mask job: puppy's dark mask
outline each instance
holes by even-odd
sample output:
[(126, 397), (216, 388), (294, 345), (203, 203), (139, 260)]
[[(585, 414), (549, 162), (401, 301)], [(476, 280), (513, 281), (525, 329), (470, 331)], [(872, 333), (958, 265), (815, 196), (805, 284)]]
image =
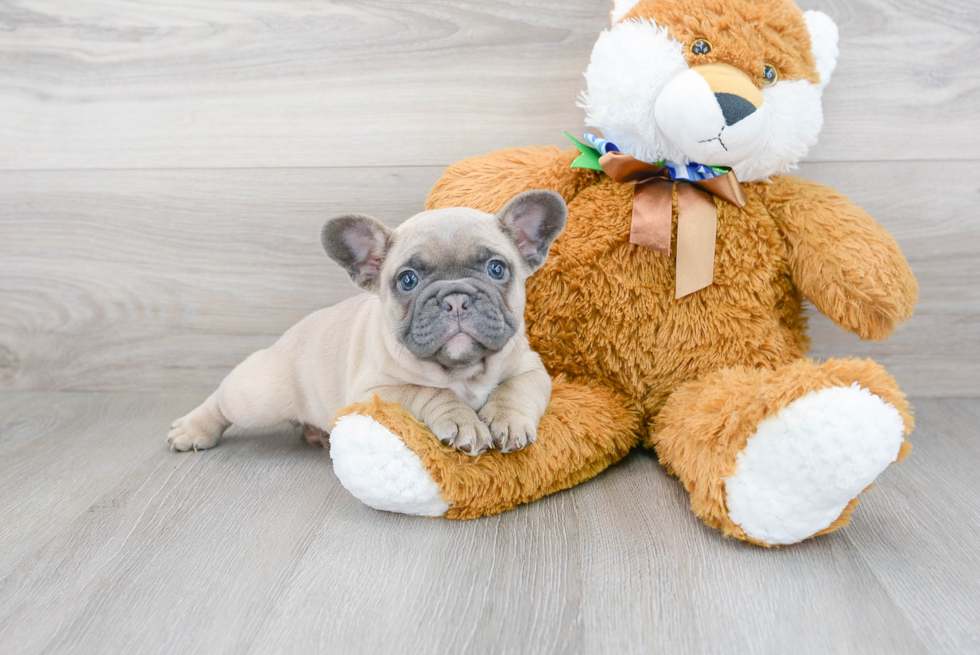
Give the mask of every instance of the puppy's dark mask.
[[(510, 290), (513, 262), (484, 248), (478, 248), (473, 257), (448, 262), (440, 266), (426, 261), (419, 255), (413, 255), (404, 267), (399, 267), (391, 281), (392, 295), (405, 309), (397, 331), (398, 340), (419, 359), (436, 362), (447, 368), (466, 367), (501, 349), (514, 337), (520, 322), (508, 306), (507, 295)], [(493, 275), (502, 272), (499, 278)]]

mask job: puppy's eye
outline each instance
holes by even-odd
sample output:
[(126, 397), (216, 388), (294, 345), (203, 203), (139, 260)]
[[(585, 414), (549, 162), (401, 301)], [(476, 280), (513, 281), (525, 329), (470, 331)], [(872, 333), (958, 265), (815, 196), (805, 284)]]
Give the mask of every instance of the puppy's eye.
[(770, 86), (774, 85), (778, 80), (779, 75), (775, 67), (771, 65), (765, 64), (763, 71), (763, 80), (765, 85)]
[(404, 271), (399, 277), (399, 287), (404, 291), (410, 291), (418, 285), (419, 281), (418, 275), (412, 271)]
[(704, 39), (698, 39), (693, 42), (691, 46), (691, 52), (695, 55), (705, 55), (709, 53), (713, 50), (712, 44), (708, 41)]
[(493, 260), (488, 263), (487, 271), (491, 278), (499, 280), (503, 279), (506, 273), (506, 268), (504, 263), (499, 260)]

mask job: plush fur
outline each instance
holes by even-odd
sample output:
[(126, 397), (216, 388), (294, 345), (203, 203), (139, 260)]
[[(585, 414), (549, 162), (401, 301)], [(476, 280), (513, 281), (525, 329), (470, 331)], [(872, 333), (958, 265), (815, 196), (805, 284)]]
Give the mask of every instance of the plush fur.
[[(768, 138), (753, 152), (718, 152), (715, 159), (702, 153), (697, 163), (732, 167), (741, 181), (755, 181), (791, 171), (816, 142), (823, 123), (821, 95), (835, 67), (837, 55), (837, 30), (830, 18), (816, 11), (804, 15), (787, 0), (732, 2), (725, 0), (703, 0), (696, 6), (677, 0), (641, 0), (622, 13), (626, 6), (618, 3), (613, 17), (617, 22), (597, 39), (586, 75), (587, 88), (579, 103), (586, 111), (588, 125), (597, 127), (622, 150), (650, 163), (665, 159), (689, 164), (693, 154), (664, 135), (662, 116), (654, 115), (655, 103), (671, 80), (687, 69), (705, 64), (725, 63), (740, 69), (761, 88), (766, 102), (760, 111), (768, 123)], [(700, 108), (685, 101), (691, 93), (683, 93), (671, 111), (685, 117)], [(697, 39), (705, 39), (714, 46), (708, 55), (694, 55), (689, 47)], [(779, 77), (774, 85), (765, 87), (762, 72), (766, 65), (775, 66)]]
[(829, 387), (820, 389), (795, 400), (758, 424), (753, 435), (737, 455), (735, 471), (725, 479), (725, 496), (728, 518), (750, 537), (771, 544), (791, 544), (806, 538), (834, 523), (851, 501), (899, 456), (904, 439), (904, 423), (898, 409), (855, 382), (851, 387)]
[[(913, 419), (907, 402), (892, 378), (878, 365), (868, 360), (831, 360), (819, 365), (807, 359), (801, 359), (775, 369), (747, 367), (734, 367), (719, 370), (683, 385), (673, 394), (657, 416), (657, 428), (647, 437), (646, 444), (656, 449), (664, 465), (682, 480), (691, 496), (691, 508), (707, 523), (725, 534), (761, 545), (772, 545), (750, 537), (730, 518), (726, 498), (726, 480), (735, 474), (739, 455), (763, 423), (793, 403), (823, 389), (850, 387), (855, 384), (882, 399), (897, 411), (903, 423), (903, 434), (911, 433)], [(851, 519), (846, 507), (839, 518), (817, 534), (842, 527)], [(911, 448), (905, 441), (897, 458), (904, 458)]]
[[(456, 519), (469, 519), (496, 514), (588, 480), (626, 455), (635, 444), (635, 435), (640, 428), (639, 414), (626, 399), (617, 396), (612, 390), (594, 383), (572, 383), (558, 375), (553, 381), (551, 403), (538, 428), (541, 436), (537, 442), (520, 452), (508, 454), (492, 451), (474, 458), (440, 445), (425, 427), (401, 407), (376, 400), (351, 406), (335, 430), (331, 442), (351, 418), (370, 418), (394, 432), (423, 463), (448, 504), (448, 509), (439, 515)], [(354, 479), (343, 479), (344, 485), (363, 501), (376, 508), (415, 513), (418, 501), (414, 494), (408, 502), (397, 501), (404, 488), (424, 487), (424, 482), (397, 483), (397, 491), (386, 495), (360, 489), (365, 479), (374, 481), (373, 473), (369, 472)], [(390, 461), (386, 453), (382, 460), (360, 458), (360, 471)], [(369, 430), (360, 430), (345, 441), (356, 441), (373, 436)], [(336, 469), (338, 457), (346, 464), (350, 459), (332, 451)], [(431, 502), (427, 498), (426, 511), (431, 511)]]
[[(706, 64), (726, 64), (761, 90), (770, 123), (765, 141), (755, 152), (733, 153), (727, 164), (738, 172), (748, 202), (740, 208), (719, 199), (714, 284), (674, 301), (675, 259), (630, 243), (633, 187), (616, 183), (601, 172), (570, 168), (578, 151), (546, 147), (510, 149), (451, 165), (431, 190), (428, 208), (465, 205), (493, 213), (517, 191), (548, 188), (562, 195), (569, 207), (568, 223), (544, 267), (528, 283), (526, 320), (530, 342), (556, 379), (553, 406), (539, 428), (539, 441), (517, 455), (486, 454), (473, 461), (448, 451), (392, 407), (377, 403), (349, 410), (375, 419), (419, 455), (451, 506), (446, 515), (464, 518), (495, 513), (588, 478), (638, 444), (651, 448), (690, 493), (692, 511), (723, 534), (761, 545), (782, 545), (838, 529), (850, 521), (858, 493), (883, 466), (906, 455), (913, 418), (903, 395), (887, 372), (871, 361), (838, 360), (816, 363), (804, 357), (809, 345), (802, 305), (804, 297), (844, 329), (867, 339), (883, 340), (911, 316), (917, 296), (916, 280), (894, 239), (873, 219), (837, 191), (785, 174), (815, 141), (822, 122), (821, 93), (836, 63), (836, 28), (823, 14), (801, 12), (790, 0), (626, 0), (615, 4), (612, 28), (599, 37), (586, 78), (588, 89), (582, 100), (591, 122), (622, 149), (650, 162), (664, 157), (687, 162), (689, 153), (668, 142), (654, 114), (664, 88), (678, 75)], [(798, 515), (785, 517), (785, 505), (759, 488), (781, 489), (778, 467), (812, 472), (810, 489), (792, 501)], [(837, 472), (806, 460), (829, 452), (846, 464)], [(708, 55), (692, 53), (691, 43), (707, 38), (714, 47)], [(764, 65), (778, 67), (779, 81), (772, 85), (762, 78)], [(736, 515), (728, 507), (726, 481), (731, 481)], [(822, 429), (804, 427), (803, 413)], [(826, 403), (839, 395), (853, 400)], [(678, 218), (674, 195), (674, 237)]]

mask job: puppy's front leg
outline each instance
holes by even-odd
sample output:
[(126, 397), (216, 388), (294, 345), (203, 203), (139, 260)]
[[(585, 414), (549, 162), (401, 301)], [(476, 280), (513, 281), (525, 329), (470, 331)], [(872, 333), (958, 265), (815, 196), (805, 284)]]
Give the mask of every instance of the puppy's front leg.
[(490, 431), (477, 415), (475, 411), (461, 402), (456, 394), (451, 390), (413, 385), (397, 385), (379, 388), (375, 390), (384, 401), (399, 403), (416, 418), (425, 423), (441, 443), (451, 446), (469, 455), (482, 454), (491, 448), (491, 436)]
[(479, 416), (490, 429), (494, 448), (504, 453), (520, 450), (535, 441), (537, 427), (549, 404), (551, 392), (551, 378), (544, 369), (535, 369), (507, 379), (491, 393)]

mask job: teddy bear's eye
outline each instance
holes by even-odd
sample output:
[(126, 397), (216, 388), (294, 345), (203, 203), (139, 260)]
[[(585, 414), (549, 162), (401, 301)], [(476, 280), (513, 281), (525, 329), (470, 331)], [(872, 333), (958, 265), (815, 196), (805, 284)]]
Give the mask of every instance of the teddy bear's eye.
[(691, 46), (691, 52), (695, 55), (705, 55), (711, 52), (713, 48), (712, 44), (708, 41), (704, 39), (696, 39)]
[(766, 85), (770, 86), (774, 84), (778, 81), (778, 72), (773, 66), (766, 64), (763, 70), (763, 78)]

